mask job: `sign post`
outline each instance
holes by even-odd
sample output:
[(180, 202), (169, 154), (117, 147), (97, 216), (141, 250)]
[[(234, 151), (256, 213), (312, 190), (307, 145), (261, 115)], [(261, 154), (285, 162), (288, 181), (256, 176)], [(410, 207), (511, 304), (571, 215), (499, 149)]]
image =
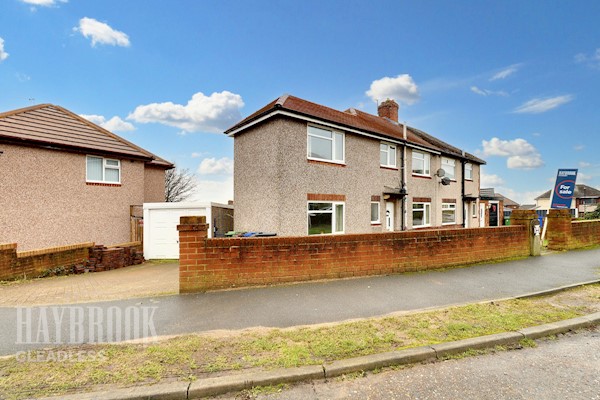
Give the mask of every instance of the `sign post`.
[(558, 172), (555, 186), (551, 198), (551, 209), (570, 209), (575, 190), (575, 186), (578, 169), (559, 169)]

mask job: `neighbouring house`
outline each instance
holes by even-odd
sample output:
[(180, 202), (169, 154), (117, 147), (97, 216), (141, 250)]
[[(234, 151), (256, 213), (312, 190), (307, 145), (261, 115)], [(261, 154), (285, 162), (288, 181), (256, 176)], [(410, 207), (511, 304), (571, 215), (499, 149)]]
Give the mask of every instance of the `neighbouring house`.
[(271, 232), (281, 236), (339, 233), (364, 233), (435, 227), (479, 227), (478, 209), (480, 166), (486, 162), (422, 131), (398, 122), (398, 104), (390, 99), (379, 104), (377, 117), (353, 108), (343, 112), (289, 95), (284, 95), (273, 101), (224, 132), (234, 138), (234, 176), (235, 230)]
[[(600, 203), (600, 190), (597, 189), (584, 184), (576, 184), (572, 202), (570, 208), (572, 216), (576, 218), (584, 216), (587, 213), (595, 211)], [(540, 217), (545, 217), (550, 208), (552, 190), (548, 190), (536, 198), (536, 207), (535, 209)]]
[(61, 107), (49, 104), (43, 104), (0, 114), (0, 227), (0, 243), (17, 243), (20, 250), (67, 245), (84, 242), (92, 242), (109, 245), (127, 242), (130, 238), (130, 206), (165, 200), (165, 171), (173, 167), (171, 163)]
[(503, 211), (504, 209), (504, 198), (500, 195), (495, 193), (494, 188), (480, 188), (480, 205), (479, 214), (481, 227), (487, 226), (491, 227), (504, 225), (503, 217), (504, 215)]
[(498, 199), (502, 200), (503, 207), (502, 210), (503, 220), (505, 225), (507, 224), (511, 216), (513, 210), (519, 209), (520, 205), (516, 202), (509, 198), (499, 193), (495, 193), (495, 195)]

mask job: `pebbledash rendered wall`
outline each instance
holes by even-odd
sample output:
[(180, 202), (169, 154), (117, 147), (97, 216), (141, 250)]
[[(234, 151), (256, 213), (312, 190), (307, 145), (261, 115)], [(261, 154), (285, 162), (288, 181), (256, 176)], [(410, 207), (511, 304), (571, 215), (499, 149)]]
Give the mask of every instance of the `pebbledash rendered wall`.
[(573, 221), (569, 210), (550, 210), (548, 217), (547, 237), (548, 241), (548, 248), (551, 250), (566, 250), (600, 245), (600, 220), (587, 220)]
[(530, 252), (528, 227), (521, 225), (490, 228), (427, 230), (381, 233), (288, 237), (246, 238), (229, 238), (207, 239), (207, 226), (205, 217), (181, 217), (181, 222), (178, 226), (180, 237), (180, 293), (197, 292), (218, 289), (324, 279), (353, 277), (419, 271), (497, 260), (528, 256)]

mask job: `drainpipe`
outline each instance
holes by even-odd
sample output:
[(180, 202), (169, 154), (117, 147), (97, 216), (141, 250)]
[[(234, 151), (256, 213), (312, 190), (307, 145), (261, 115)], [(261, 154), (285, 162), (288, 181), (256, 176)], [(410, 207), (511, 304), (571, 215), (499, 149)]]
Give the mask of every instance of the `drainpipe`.
[(403, 136), (404, 142), (402, 152), (402, 174), (401, 191), (405, 191), (404, 196), (402, 196), (402, 219), (401, 228), (404, 232), (407, 228), (406, 226), (407, 216), (407, 205), (406, 207), (407, 198), (406, 179), (407, 181), (406, 160), (406, 154), (407, 132), (406, 121), (404, 121), (403, 128)]
[[(464, 157), (461, 161), (461, 191), (462, 213), (462, 226), (464, 229), (466, 225), (465, 223), (466, 219), (465, 200), (465, 164)], [(465, 153), (463, 149), (462, 154), (462, 156), (465, 157)]]

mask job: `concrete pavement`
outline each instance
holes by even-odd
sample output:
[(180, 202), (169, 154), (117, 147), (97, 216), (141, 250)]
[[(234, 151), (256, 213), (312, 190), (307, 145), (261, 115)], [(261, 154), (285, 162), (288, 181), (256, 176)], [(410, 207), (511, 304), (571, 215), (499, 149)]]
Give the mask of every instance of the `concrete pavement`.
[(144, 264), (103, 272), (64, 276), (13, 282), (7, 282), (0, 286), (0, 307), (30, 306), (34, 305), (67, 304), (113, 300), (118, 300), (135, 297), (145, 297), (163, 294), (177, 294), (179, 290), (179, 282), (178, 263), (159, 263), (148, 262)]
[[(128, 307), (153, 307), (151, 334), (162, 336), (226, 329), (240, 329), (259, 326), (284, 328), (292, 326), (325, 323), (431, 308), (512, 297), (600, 279), (600, 249), (550, 254), (545, 256), (500, 263), (479, 265), (471, 267), (421, 273), (319, 282), (282, 286), (214, 292), (188, 295), (154, 297), (92, 303), (86, 303), (83, 311), (94, 309), (106, 314), (108, 308), (124, 310)], [(2, 307), (0, 311), (0, 319), (4, 322), (0, 328), (0, 355), (13, 354), (18, 351), (59, 343), (28, 343), (17, 343), (18, 311), (15, 307)], [(69, 326), (63, 322), (58, 328), (62, 338), (68, 338)], [(57, 327), (49, 320), (48, 327), (52, 333)], [(34, 316), (41, 311), (38, 306), (31, 309)], [(121, 321), (121, 330), (129, 328), (125, 322)], [(89, 341), (89, 332), (85, 332), (84, 341)], [(87, 329), (87, 319), (83, 325)]]

